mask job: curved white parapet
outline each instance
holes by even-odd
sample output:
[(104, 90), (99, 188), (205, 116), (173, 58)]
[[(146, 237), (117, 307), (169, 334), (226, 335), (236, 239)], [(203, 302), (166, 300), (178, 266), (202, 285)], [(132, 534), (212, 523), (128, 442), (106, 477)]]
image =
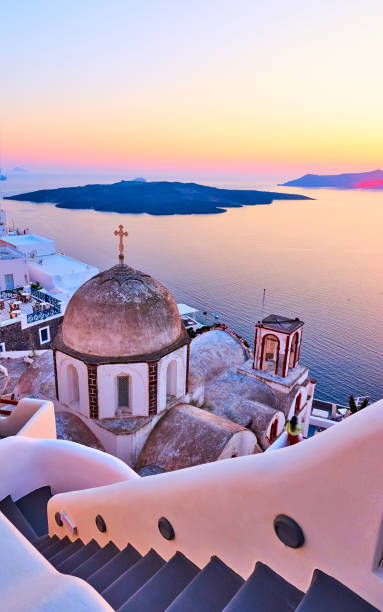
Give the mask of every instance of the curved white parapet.
[(12, 436), (0, 441), (0, 463), (1, 467), (0, 490), (0, 500), (10, 494), (15, 501), (32, 490), (50, 484), (53, 493), (72, 491), (107, 485), (140, 478), (131, 468), (118, 459), (101, 451), (72, 442), (61, 440), (35, 439), (21, 435)]
[[(49, 401), (42, 401), (40, 406), (24, 425), (15, 435), (33, 438), (56, 439), (56, 429), (55, 412), (53, 402)], [(21, 399), (16, 407), (18, 409), (20, 405), (24, 405), (28, 401), (37, 401), (35, 400), (29, 400), (29, 398)]]
[(56, 438), (55, 414), (53, 402), (45, 400), (28, 398), (23, 398), (18, 401), (17, 405), (12, 407), (11, 414), (0, 419), (0, 436), (3, 437), (17, 435), (40, 438)]
[[(245, 578), (250, 574), (256, 561), (260, 560), (301, 589), (307, 590), (313, 571), (318, 568), (333, 576), (379, 608), (383, 600), (383, 580), (378, 565), (383, 553), (383, 400), (367, 408), (317, 436), (291, 447), (272, 452), (225, 460), (168, 473), (132, 480), (102, 488), (57, 495), (48, 504), (50, 533), (63, 537), (63, 531), (54, 521), (55, 512), (65, 511), (77, 528), (79, 537), (86, 543), (94, 537), (102, 546), (112, 539), (121, 549), (129, 542), (143, 554), (152, 547), (168, 560), (178, 549), (201, 568), (213, 553)], [(299, 549), (288, 548), (275, 536), (272, 520), (279, 514), (285, 514), (297, 521), (305, 534), (305, 544)], [(160, 534), (157, 522), (161, 516), (167, 518), (175, 530), (175, 540), (167, 541)], [(94, 518), (100, 513), (107, 527), (106, 533), (99, 533)]]
[(1, 610), (8, 611), (24, 611), (65, 612), (71, 611), (82, 612), (111, 612), (112, 608), (97, 592), (86, 583), (80, 579), (57, 572), (51, 564), (28, 542), (6, 518), (0, 515), (0, 561), (1, 569), (0, 576)]

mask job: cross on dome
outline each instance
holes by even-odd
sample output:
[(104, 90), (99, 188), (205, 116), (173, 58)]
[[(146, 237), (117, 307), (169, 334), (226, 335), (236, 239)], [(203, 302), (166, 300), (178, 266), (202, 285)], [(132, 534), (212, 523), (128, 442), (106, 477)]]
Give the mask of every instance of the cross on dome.
[(119, 230), (115, 230), (114, 233), (115, 236), (119, 236), (120, 240), (119, 241), (119, 263), (122, 264), (124, 263), (124, 247), (123, 238), (128, 236), (128, 232), (127, 231), (123, 232), (123, 225), (119, 225)]

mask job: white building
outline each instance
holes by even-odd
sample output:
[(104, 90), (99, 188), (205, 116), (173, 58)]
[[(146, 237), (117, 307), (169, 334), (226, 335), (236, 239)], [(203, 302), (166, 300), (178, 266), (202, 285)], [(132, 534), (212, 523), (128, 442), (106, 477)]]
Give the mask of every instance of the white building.
[(13, 289), (34, 283), (38, 283), (51, 293), (53, 292), (60, 301), (67, 302), (75, 291), (90, 278), (98, 273), (98, 269), (92, 266), (56, 252), (55, 243), (53, 239), (40, 236), (35, 234), (21, 233), (9, 229), (6, 211), (0, 210), (0, 262), (0, 290)]

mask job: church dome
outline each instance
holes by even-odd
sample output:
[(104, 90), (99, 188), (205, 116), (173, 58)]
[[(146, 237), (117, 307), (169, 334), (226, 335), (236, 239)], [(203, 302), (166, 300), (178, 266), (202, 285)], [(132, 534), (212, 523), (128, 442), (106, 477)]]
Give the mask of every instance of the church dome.
[(83, 284), (74, 294), (68, 304), (63, 321), (61, 339), (66, 348), (78, 353), (92, 356), (110, 358), (133, 357), (138, 356), (143, 358), (160, 353), (186, 337), (186, 331), (181, 321), (176, 302), (168, 290), (160, 283), (148, 275), (123, 264), (119, 264), (95, 276)]

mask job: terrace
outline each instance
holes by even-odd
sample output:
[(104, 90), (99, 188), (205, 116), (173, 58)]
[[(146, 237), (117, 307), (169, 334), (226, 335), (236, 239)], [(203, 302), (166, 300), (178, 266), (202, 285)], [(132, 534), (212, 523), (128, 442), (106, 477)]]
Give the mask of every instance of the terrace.
[(61, 313), (61, 302), (49, 294), (33, 289), (26, 288), (19, 290), (10, 290), (0, 291), (0, 325), (11, 323), (25, 316), (28, 324), (43, 320)]

